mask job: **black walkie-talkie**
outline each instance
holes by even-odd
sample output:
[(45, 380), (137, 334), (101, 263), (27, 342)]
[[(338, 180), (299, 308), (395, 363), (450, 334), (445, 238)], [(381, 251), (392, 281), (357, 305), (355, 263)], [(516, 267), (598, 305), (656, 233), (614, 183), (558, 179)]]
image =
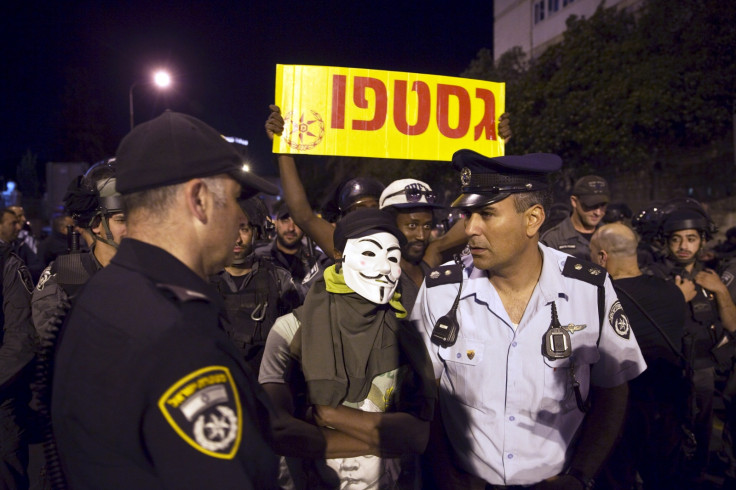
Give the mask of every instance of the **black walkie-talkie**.
[(556, 305), (552, 301), (551, 310), (551, 322), (549, 327), (543, 338), (542, 354), (550, 360), (569, 358), (572, 352), (570, 336), (569, 332), (565, 329), (561, 327), (557, 314)]
[(430, 338), (432, 343), (444, 348), (450, 347), (456, 343), (459, 330), (459, 325), (457, 321), (456, 314), (462, 290), (462, 263), (458, 254), (453, 257), (457, 265), (461, 268), (460, 275), (460, 282), (459, 289), (451, 309), (447, 314), (439, 318), (435, 324)]

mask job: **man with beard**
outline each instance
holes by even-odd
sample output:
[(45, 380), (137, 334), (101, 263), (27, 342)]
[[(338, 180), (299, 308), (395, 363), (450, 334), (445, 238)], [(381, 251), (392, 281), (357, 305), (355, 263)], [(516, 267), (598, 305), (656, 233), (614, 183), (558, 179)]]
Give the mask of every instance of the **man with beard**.
[(275, 320), (301, 304), (301, 297), (288, 271), (272, 262), (271, 257), (258, 257), (253, 253), (254, 244), (263, 232), (266, 219), (264, 206), (257, 197), (240, 202), (246, 217), (239, 230), (239, 235), (233, 249), (234, 257), (233, 262), (211, 279), (224, 298), (227, 315), (224, 324), (224, 328), (253, 370), (258, 373), (265, 343), (269, 332)]
[(376, 209), (357, 209), (337, 222), (334, 234), (336, 264), (327, 268), (323, 276), (310, 290), (303, 306), (278, 319), (269, 335), (259, 377), (261, 383), (276, 405), (278, 415), (274, 420), (274, 438), (281, 455), (289, 456), (282, 467), (283, 484), (292, 479), (295, 488), (399, 488), (406, 455), (410, 461), (425, 448), (436, 395), (436, 388), (426, 351), (419, 336), (399, 320), (407, 315), (395, 292), (401, 272), (399, 264), (405, 237), (397, 228), (391, 215)]
[(431, 268), (423, 259), (429, 242), (434, 223), (433, 209), (441, 206), (436, 203), (436, 195), (427, 183), (414, 179), (401, 179), (391, 183), (382, 193), (379, 200), (380, 209), (388, 211), (394, 215), (397, 227), (404, 235), (407, 241), (406, 245), (402, 247), (400, 264), (402, 272), (400, 279), (399, 291), (401, 295), (401, 301), (410, 315), (420, 287), (425, 276)]
[(278, 206), (276, 212), (276, 218), (274, 222), (276, 237), (267, 245), (258, 247), (255, 251), (256, 257), (267, 257), (290, 272), (292, 278), (305, 295), (309, 288), (321, 274), (330, 261), (326, 255), (313, 247), (308, 247), (303, 244), (304, 233), (299, 226), (295, 224), (291, 216), (286, 202), (282, 201)]
[(610, 196), (610, 191), (607, 181), (601, 177), (594, 175), (588, 175), (576, 180), (570, 199), (572, 214), (565, 220), (543, 233), (541, 237), (541, 242), (548, 246), (570, 254), (577, 258), (590, 261), (590, 239), (605, 215)]
[(699, 480), (708, 465), (709, 447), (712, 431), (716, 369), (721, 365), (730, 369), (734, 351), (734, 342), (729, 340), (729, 333), (736, 332), (736, 308), (727, 287), (716, 272), (705, 267), (698, 257), (705, 244), (718, 229), (699, 203), (690, 200), (677, 204), (662, 220), (661, 231), (666, 241), (667, 257), (650, 265), (644, 272), (673, 282), (682, 291), (688, 306), (686, 313), (683, 350), (693, 369), (693, 381), (697, 408), (694, 423), (694, 431), (697, 442), (697, 450), (694, 463), (694, 479)]

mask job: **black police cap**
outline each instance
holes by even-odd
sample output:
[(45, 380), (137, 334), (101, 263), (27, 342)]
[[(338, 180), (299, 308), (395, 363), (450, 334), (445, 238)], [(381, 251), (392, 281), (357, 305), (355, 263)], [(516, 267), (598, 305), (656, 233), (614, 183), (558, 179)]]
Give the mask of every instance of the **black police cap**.
[(562, 163), (561, 158), (557, 155), (545, 153), (536, 153), (517, 156), (513, 155), (490, 158), (469, 150), (459, 150), (452, 157), (452, 167), (461, 172), (461, 195), (452, 203), (452, 207), (461, 208), (468, 208), (488, 205), (504, 199), (514, 193), (531, 192), (546, 189), (548, 185), (547, 174), (560, 170)]
[(278, 188), (272, 184), (250, 172), (244, 171), (242, 158), (232, 145), (216, 130), (195, 117), (167, 110), (161, 115), (137, 126), (124, 137), (116, 152), (117, 176), (117, 191), (124, 194), (185, 182), (194, 178), (228, 174), (243, 185), (243, 197), (249, 197), (258, 193), (278, 194)]

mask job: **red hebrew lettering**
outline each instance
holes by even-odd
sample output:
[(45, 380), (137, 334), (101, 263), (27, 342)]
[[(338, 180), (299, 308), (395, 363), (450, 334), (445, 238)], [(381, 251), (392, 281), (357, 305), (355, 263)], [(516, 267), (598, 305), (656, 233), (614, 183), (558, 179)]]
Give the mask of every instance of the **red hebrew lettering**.
[(495, 100), (493, 92), (487, 89), (480, 88), (476, 88), (476, 98), (480, 99), (484, 101), (484, 112), (482, 120), (474, 127), (474, 140), (479, 140), (485, 129), (485, 139), (490, 140), (496, 140), (495, 121)]
[(345, 111), (346, 75), (333, 75), (332, 102), (332, 108), (331, 127), (337, 129), (344, 129)]
[(355, 130), (365, 130), (370, 131), (380, 129), (385, 123), (387, 112), (387, 91), (385, 85), (381, 80), (370, 77), (355, 77), (353, 99), (356, 106), (362, 109), (366, 109), (370, 106), (366, 96), (366, 91), (368, 88), (372, 89), (375, 95), (375, 109), (373, 119), (367, 120), (354, 120), (351, 127)]
[(418, 109), (417, 120), (414, 125), (409, 125), (407, 118), (407, 81), (403, 80), (396, 80), (394, 88), (394, 112), (393, 117), (396, 128), (402, 133), (406, 135), (415, 135), (424, 133), (428, 127), (430, 119), (431, 102), (431, 98), (429, 86), (425, 82), (419, 81), (414, 81), (412, 85), (412, 91), (417, 92), (418, 102)]
[[(464, 88), (454, 85), (438, 84), (437, 89), (437, 122), (439, 131), (445, 136), (449, 138), (462, 138), (468, 131), (470, 124), (470, 115), (471, 107), (469, 94)], [(451, 95), (458, 100), (459, 107), (458, 124), (456, 128), (450, 127), (449, 120), (449, 104)]]

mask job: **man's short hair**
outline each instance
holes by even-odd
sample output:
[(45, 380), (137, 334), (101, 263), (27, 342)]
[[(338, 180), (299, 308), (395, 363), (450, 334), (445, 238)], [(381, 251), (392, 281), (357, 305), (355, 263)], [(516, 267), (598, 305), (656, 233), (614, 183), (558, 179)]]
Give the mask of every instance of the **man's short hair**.
[(519, 213), (522, 213), (531, 207), (540, 204), (544, 209), (546, 215), (551, 206), (552, 200), (551, 192), (548, 190), (539, 190), (539, 191), (519, 193), (512, 194), (514, 201), (515, 210)]
[[(175, 199), (175, 197), (179, 191), (186, 183), (181, 183), (160, 187), (152, 188), (123, 195), (125, 207), (125, 213), (130, 214), (137, 210), (144, 210), (154, 216), (158, 216), (162, 217), (166, 216)], [(201, 178), (215, 196), (215, 206), (222, 206), (226, 198), (224, 194), (224, 179), (229, 178), (225, 175), (217, 175), (217, 176)]]

